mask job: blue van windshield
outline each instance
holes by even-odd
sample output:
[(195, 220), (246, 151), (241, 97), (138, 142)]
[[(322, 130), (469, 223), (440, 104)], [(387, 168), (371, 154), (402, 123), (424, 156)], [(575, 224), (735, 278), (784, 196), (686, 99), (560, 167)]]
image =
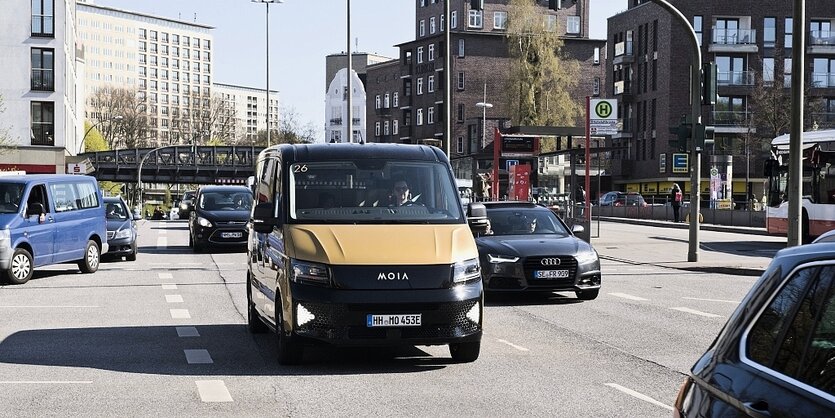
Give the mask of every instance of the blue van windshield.
[(440, 163), (420, 161), (359, 161), (298, 162), (291, 165), (289, 176), (289, 219), (295, 223), (383, 224), (388, 223), (459, 223), (464, 221), (463, 210), (448, 166)]
[(8, 214), (11, 213), (17, 213), (20, 207), (25, 184), (17, 183), (0, 183), (0, 213)]

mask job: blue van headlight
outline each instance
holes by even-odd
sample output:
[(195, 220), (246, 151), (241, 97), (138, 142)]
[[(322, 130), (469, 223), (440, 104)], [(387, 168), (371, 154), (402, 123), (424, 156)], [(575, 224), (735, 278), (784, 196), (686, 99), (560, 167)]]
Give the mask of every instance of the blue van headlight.
[(5, 248), (9, 248), (11, 245), (11, 233), (9, 229), (0, 229), (0, 249)]
[(473, 259), (467, 260), (455, 263), (453, 266), (452, 278), (453, 284), (463, 283), (481, 278), (481, 270), (478, 258)]
[(291, 259), (290, 280), (297, 283), (311, 284), (329, 286), (330, 284), (330, 275), (328, 267), (326, 265), (317, 263), (307, 262)]

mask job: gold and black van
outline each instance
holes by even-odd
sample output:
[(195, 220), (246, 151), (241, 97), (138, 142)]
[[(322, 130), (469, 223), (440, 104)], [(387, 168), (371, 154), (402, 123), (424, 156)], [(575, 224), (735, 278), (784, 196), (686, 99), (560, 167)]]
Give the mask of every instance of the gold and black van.
[[(254, 200), (249, 238), (247, 288), (249, 329), (253, 332), (276, 332), (279, 364), (300, 363), (306, 343), (317, 341), (341, 345), (448, 345), (453, 359), (464, 363), (477, 360), (482, 333), (483, 290), (477, 250), (446, 155), (438, 147), (392, 144), (337, 144), (281, 145), (260, 152), (252, 185)], [(470, 204), (472, 217), (485, 217), (483, 204)]]

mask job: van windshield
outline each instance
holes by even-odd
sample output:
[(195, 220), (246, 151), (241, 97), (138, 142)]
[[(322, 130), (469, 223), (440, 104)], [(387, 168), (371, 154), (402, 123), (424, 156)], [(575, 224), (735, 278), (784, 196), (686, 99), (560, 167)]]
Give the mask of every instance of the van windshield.
[(448, 166), (440, 163), (417, 161), (394, 161), (358, 160), (354, 161), (302, 162), (291, 165), (289, 176), (289, 219), (294, 223), (384, 224), (389, 223), (464, 223), (464, 217), (457, 191)]
[(24, 189), (24, 185), (19, 183), (0, 183), (0, 213), (8, 214), (11, 213), (17, 213), (19, 209), (21, 202)]

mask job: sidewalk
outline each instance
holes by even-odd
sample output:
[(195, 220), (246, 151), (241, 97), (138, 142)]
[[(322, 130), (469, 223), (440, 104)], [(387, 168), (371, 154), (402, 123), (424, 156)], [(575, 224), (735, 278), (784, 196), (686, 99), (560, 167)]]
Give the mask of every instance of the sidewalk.
[(602, 258), (639, 265), (643, 264), (689, 271), (696, 271), (735, 275), (758, 276), (766, 269), (776, 251), (785, 247), (786, 241), (785, 237), (769, 236), (763, 228), (739, 227), (702, 224), (700, 228), (698, 258), (697, 262), (687, 262), (689, 251), (689, 224), (664, 221), (601, 217), (600, 230), (597, 229), (597, 219), (592, 219), (592, 243)]

